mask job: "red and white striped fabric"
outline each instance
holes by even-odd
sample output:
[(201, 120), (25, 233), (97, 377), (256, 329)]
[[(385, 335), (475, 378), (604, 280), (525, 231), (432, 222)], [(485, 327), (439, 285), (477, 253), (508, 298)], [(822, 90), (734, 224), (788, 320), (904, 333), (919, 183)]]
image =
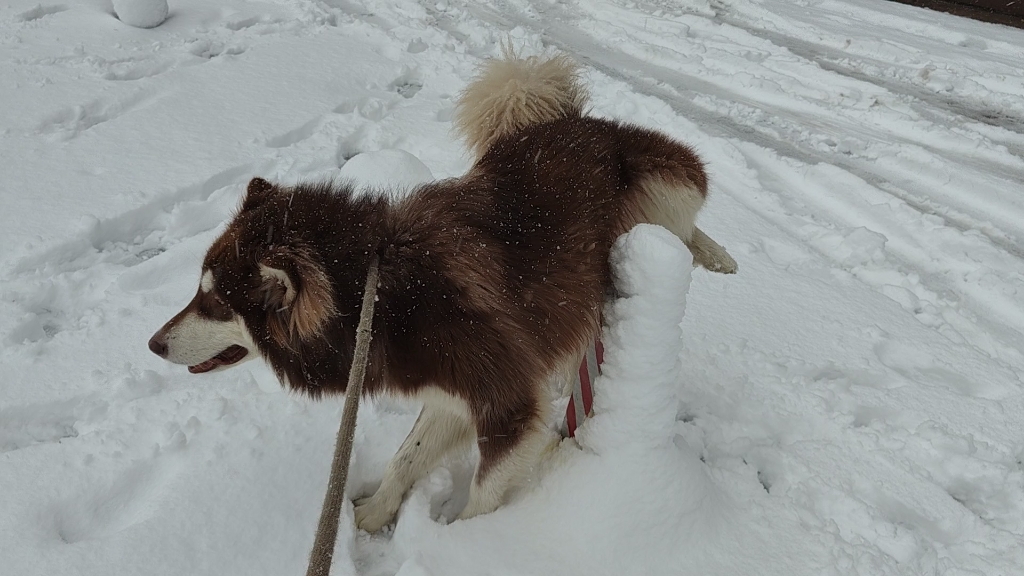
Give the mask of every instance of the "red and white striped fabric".
[(581, 363), (575, 380), (573, 384), (572, 393), (567, 407), (565, 425), (569, 437), (574, 437), (576, 429), (582, 424), (586, 417), (592, 415), (593, 401), (593, 383), (601, 372), (601, 366), (603, 362), (603, 346), (598, 335), (588, 348), (587, 352)]

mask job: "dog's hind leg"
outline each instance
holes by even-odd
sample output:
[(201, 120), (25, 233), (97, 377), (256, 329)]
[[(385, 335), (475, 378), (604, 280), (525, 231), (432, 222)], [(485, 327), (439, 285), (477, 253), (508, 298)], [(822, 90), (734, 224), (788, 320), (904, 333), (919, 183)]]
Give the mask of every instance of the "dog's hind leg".
[(695, 187), (685, 183), (683, 177), (675, 180), (661, 176), (647, 178), (642, 185), (642, 201), (640, 205), (643, 217), (646, 222), (663, 226), (683, 240), (693, 255), (694, 265), (699, 265), (710, 271), (729, 274), (737, 272), (737, 263), (725, 249), (696, 226), (695, 221), (697, 214), (704, 202), (704, 195)]
[(375, 532), (393, 519), (401, 504), (405, 494), (416, 480), (432, 469), (448, 453), (456, 448), (467, 445), (474, 438), (472, 423), (462, 403), (447, 396), (443, 399), (431, 399), (426, 402), (414, 426), (394, 457), (388, 465), (380, 486), (373, 496), (357, 502), (355, 513), (356, 526), (369, 532)]
[(536, 467), (545, 451), (557, 441), (556, 435), (543, 424), (543, 418), (535, 417), (527, 425), (525, 429), (513, 438), (497, 435), (495, 437), (483, 436), (477, 439), (480, 450), (480, 459), (471, 485), (468, 503), (457, 518), (464, 519), (491, 512), (501, 505), (509, 489), (520, 484)]
[(706, 234), (702, 230), (695, 226), (690, 240), (685, 242), (693, 255), (694, 263), (701, 266), (710, 271), (726, 274), (733, 274), (737, 272), (738, 265), (725, 249)]

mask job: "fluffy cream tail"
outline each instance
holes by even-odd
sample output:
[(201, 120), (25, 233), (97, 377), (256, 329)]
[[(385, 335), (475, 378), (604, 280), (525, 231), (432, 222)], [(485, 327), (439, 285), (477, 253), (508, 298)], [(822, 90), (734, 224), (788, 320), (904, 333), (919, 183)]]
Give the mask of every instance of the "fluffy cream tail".
[(581, 81), (579, 66), (568, 56), (558, 55), (544, 59), (540, 57), (521, 58), (507, 45), (503, 50), (503, 58), (486, 62), (478, 74), (462, 93), (456, 107), (454, 124), (478, 159), (498, 138), (513, 133), (530, 125), (583, 114), (589, 95)]

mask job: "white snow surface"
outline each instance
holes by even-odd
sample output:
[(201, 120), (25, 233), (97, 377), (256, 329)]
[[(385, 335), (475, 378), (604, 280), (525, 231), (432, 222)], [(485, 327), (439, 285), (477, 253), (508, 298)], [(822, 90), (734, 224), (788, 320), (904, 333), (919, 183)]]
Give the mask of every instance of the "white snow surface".
[[(482, 59), (498, 55), (508, 36), (528, 54), (564, 49), (584, 63), (595, 113), (655, 127), (692, 144), (707, 162), (713, 186), (700, 226), (735, 255), (741, 272), (727, 277), (687, 268), (687, 252), (660, 230), (641, 229), (619, 241), (614, 262), (624, 296), (607, 309), (605, 374), (597, 381), (596, 413), (574, 442), (560, 443), (529, 483), (495, 513), (449, 524), (466, 497), (473, 454), (447, 461), (413, 489), (393, 528), (373, 536), (353, 530), (351, 505), (344, 508), (334, 568), (338, 575), (574, 574), (792, 575), (1021, 575), (1024, 567), (1024, 32), (879, 0), (567, 0), (426, 0), (177, 0), (161, 26), (143, 31), (118, 22), (109, 3), (10, 0), (0, 7), (0, 523), (0, 575), (303, 574), (324, 491), (342, 399), (314, 402), (286, 393), (260, 362), (197, 377), (148, 353), (146, 340), (195, 293), (203, 253), (234, 209), (248, 179), (354, 178), (370, 186), (460, 175), (471, 160), (450, 130), (453, 102)], [(362, 409), (348, 493), (369, 494), (415, 418), (415, 405), (381, 400)]]

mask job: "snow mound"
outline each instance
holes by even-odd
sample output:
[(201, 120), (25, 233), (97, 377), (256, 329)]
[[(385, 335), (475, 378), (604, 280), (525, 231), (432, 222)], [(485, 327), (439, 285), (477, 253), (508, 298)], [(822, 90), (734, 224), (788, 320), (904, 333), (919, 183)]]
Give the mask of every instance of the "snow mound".
[(169, 10), (167, 0), (113, 0), (113, 7), (118, 18), (124, 23), (137, 28), (153, 28), (158, 26), (166, 20)]
[(585, 423), (579, 434), (580, 444), (599, 453), (632, 445), (660, 446), (672, 440), (676, 421), (678, 400), (676, 392), (680, 379), (681, 322), (684, 314), (692, 267), (692, 254), (677, 237), (660, 226), (642, 224), (620, 237), (613, 247), (611, 258), (619, 296), (606, 310), (605, 357), (603, 376), (595, 382), (595, 417)]
[(377, 151), (360, 153), (352, 157), (340, 168), (339, 175), (344, 178), (352, 180), (359, 188), (386, 189), (410, 189), (416, 186), (434, 180), (433, 175), (428, 167), (414, 155), (401, 149), (386, 149)]

